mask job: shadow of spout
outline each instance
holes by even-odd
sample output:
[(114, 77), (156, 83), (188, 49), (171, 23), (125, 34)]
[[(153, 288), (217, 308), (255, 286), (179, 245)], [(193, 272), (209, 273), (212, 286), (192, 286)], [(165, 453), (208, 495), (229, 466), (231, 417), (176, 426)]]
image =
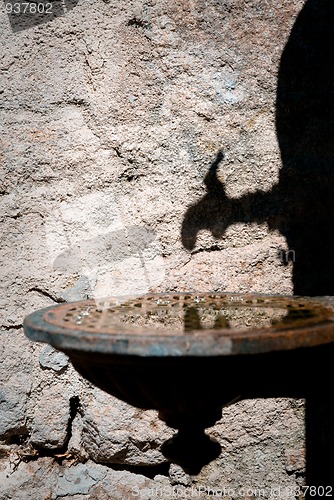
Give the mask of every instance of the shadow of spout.
[(226, 195), (223, 182), (222, 184), (218, 178), (217, 173), (221, 161), (225, 158), (223, 152), (219, 150), (215, 159), (210, 166), (204, 180), (207, 190), (207, 194), (197, 203), (189, 207), (184, 217), (181, 232), (182, 243), (187, 250), (192, 250), (195, 246), (198, 232), (205, 229), (211, 231), (214, 236), (218, 238), (223, 236), (226, 228), (232, 220), (231, 213), (232, 204)]
[(221, 238), (224, 234), (229, 225), (238, 222), (243, 222), (247, 223), (255, 221), (259, 223), (268, 222), (272, 219), (274, 215), (278, 216), (278, 207), (273, 201), (275, 193), (272, 193), (260, 191), (248, 194), (240, 198), (229, 198), (226, 193), (224, 183), (218, 178), (218, 168), (224, 157), (223, 151), (218, 151), (215, 159), (210, 166), (204, 180), (207, 191), (203, 198), (188, 208), (183, 220), (181, 232), (182, 243), (185, 248), (192, 251), (195, 246), (199, 231), (204, 230), (209, 230), (215, 238)]

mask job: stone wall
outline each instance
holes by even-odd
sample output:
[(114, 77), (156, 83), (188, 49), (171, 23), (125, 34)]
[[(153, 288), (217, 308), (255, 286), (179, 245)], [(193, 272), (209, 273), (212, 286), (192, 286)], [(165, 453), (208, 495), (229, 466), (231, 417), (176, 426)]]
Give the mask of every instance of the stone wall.
[[(238, 487), (264, 488), (268, 499), (270, 487), (299, 486), (304, 472), (304, 402), (291, 400), (243, 401), (228, 408), (211, 432), (222, 443), (223, 454), (193, 479), (176, 467), (166, 464), (158, 446), (171, 434), (153, 411), (139, 411), (97, 390), (74, 371), (66, 356), (45, 345), (32, 344), (23, 336), (22, 323), (25, 314), (54, 303), (104, 295), (153, 291), (216, 290), (291, 294), (294, 290), (293, 263), (284, 258), (291, 247), (281, 222), (273, 223), (271, 212), (246, 216), (244, 207), (231, 214), (230, 204), (218, 210), (212, 200), (206, 205), (204, 177), (220, 150), (225, 154), (217, 173), (229, 200), (251, 200), (254, 193), (274, 193), (280, 179), (281, 157), (275, 122), (280, 58), (304, 0), (230, 0), (134, 1), (98, 0), (51, 2), (52, 14), (15, 14), (4, 0), (0, 8), (1, 187), (1, 247), (0, 466), (0, 499), (91, 499), (157, 498), (161, 488), (174, 488), (183, 499), (194, 490), (199, 498), (208, 498), (208, 488), (230, 488), (226, 498), (239, 498)], [(105, 253), (110, 237), (114, 243), (110, 254)], [(139, 247), (128, 245), (132, 233)]]

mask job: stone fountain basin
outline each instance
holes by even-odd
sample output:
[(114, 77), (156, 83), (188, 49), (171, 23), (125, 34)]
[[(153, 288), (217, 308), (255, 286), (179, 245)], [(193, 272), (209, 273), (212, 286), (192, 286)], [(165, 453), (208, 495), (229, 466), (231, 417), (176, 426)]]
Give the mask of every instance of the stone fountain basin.
[[(197, 473), (203, 465), (216, 457), (221, 449), (207, 450), (208, 442), (203, 444), (203, 430), (213, 425), (221, 416), (221, 408), (239, 399), (261, 397), (305, 397), (308, 391), (321, 390), (320, 379), (328, 376), (330, 361), (323, 361), (333, 354), (334, 336), (334, 314), (332, 309), (311, 298), (238, 294), (148, 294), (138, 298), (111, 298), (98, 303), (93, 300), (62, 304), (35, 312), (24, 319), (24, 331), (31, 340), (48, 343), (67, 354), (76, 370), (85, 378), (106, 392), (138, 408), (158, 410), (160, 419), (187, 436), (177, 447), (177, 452), (164, 449), (167, 456), (190, 472)], [(322, 369), (315, 375), (310, 368), (320, 357)], [(198, 457), (194, 458), (197, 450), (191, 449), (189, 455), (183, 450), (197, 441)], [(193, 437), (201, 433), (202, 438), (197, 440)]]

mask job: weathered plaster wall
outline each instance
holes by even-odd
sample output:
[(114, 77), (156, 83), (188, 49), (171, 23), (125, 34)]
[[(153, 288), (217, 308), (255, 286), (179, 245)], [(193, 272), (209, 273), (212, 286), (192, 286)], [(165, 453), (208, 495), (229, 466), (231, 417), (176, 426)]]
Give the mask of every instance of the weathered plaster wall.
[[(215, 238), (209, 230), (200, 230), (194, 250), (186, 249), (181, 240), (181, 226), (187, 208), (205, 195), (204, 176), (220, 148), (226, 155), (218, 170), (230, 199), (260, 190), (269, 191), (278, 180), (281, 163), (275, 128), (275, 106), (278, 69), (281, 55), (303, 1), (239, 0), (131, 1), (87, 0), (66, 3), (67, 13), (42, 24), (33, 17), (19, 21), (5, 13), (3, 3), (0, 10), (1, 132), (1, 277), (0, 436), (0, 499), (134, 498), (139, 496), (137, 488), (158, 488), (176, 484), (185, 499), (191, 487), (231, 488), (230, 498), (239, 498), (235, 491), (242, 486), (252, 487), (295, 486), (302, 480), (304, 436), (303, 402), (286, 400), (244, 401), (226, 409), (220, 422), (211, 431), (223, 444), (223, 455), (192, 480), (175, 467), (167, 468), (157, 446), (172, 432), (158, 420), (155, 413), (136, 410), (94, 388), (75, 373), (66, 357), (43, 345), (32, 344), (22, 335), (22, 317), (38, 308), (57, 302), (113, 293), (184, 290), (217, 290), (292, 293), (292, 264), (283, 265), (277, 250), (287, 248), (284, 236), (264, 223), (231, 223), (222, 238)], [(122, 234), (130, 238), (134, 227), (142, 231), (142, 255), (123, 249)], [(112, 234), (116, 243), (110, 256), (105, 254), (103, 244)], [(147, 478), (144, 466), (155, 466)], [(145, 498), (155, 498), (159, 493), (152, 491)]]

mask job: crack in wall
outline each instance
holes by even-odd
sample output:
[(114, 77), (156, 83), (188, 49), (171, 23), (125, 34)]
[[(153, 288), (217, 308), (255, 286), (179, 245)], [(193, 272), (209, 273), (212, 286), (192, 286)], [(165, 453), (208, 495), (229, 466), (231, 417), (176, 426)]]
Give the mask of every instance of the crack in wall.
[(204, 252), (209, 252), (220, 251), (223, 249), (218, 245), (212, 245), (212, 246), (205, 248), (200, 248), (191, 252), (191, 255), (193, 255)]
[(29, 289), (28, 292), (36, 292), (43, 296), (48, 298), (57, 303), (62, 303), (66, 302), (63, 298), (54, 296), (54, 295), (38, 287), (33, 287)]

